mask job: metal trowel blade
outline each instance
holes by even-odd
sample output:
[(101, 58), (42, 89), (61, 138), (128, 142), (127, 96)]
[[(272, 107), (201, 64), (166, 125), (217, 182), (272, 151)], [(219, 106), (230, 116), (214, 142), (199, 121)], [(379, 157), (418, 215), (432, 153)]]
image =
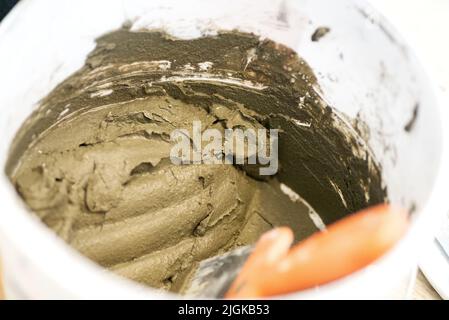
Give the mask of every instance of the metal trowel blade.
[(227, 253), (204, 260), (200, 263), (198, 269), (194, 275), (189, 287), (185, 292), (189, 297), (223, 298), (228, 289), (236, 277), (254, 248), (253, 246), (246, 246), (234, 250)]

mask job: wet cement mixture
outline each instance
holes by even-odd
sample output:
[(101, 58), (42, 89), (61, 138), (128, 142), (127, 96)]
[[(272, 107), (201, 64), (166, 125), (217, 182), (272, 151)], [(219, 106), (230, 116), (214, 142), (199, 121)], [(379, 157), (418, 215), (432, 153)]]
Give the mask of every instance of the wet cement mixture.
[(317, 28), (313, 34), (312, 33), (311, 39), (313, 42), (317, 42), (321, 40), (324, 37), (331, 31), (331, 29), (327, 27), (321, 27)]
[[(291, 226), (298, 242), (317, 230), (316, 212), (326, 224), (364, 207), (382, 202), (386, 199), (386, 191), (382, 186), (380, 169), (363, 141), (320, 96), (316, 78), (307, 63), (289, 48), (254, 35), (232, 31), (190, 40), (175, 39), (162, 32), (121, 29), (97, 38), (97, 47), (88, 57), (84, 66), (53, 90), (24, 124), (13, 143), (6, 171), (21, 197), (45, 224), (76, 249), (102, 266), (130, 279), (155, 287), (182, 293), (188, 285), (190, 277), (201, 260), (256, 241), (261, 234), (275, 226)], [(217, 165), (176, 165), (170, 162), (169, 155), (174, 142), (170, 140), (170, 132), (177, 128), (191, 128), (193, 120), (200, 120), (203, 128), (279, 128), (279, 173), (272, 178), (260, 177), (249, 166)]]

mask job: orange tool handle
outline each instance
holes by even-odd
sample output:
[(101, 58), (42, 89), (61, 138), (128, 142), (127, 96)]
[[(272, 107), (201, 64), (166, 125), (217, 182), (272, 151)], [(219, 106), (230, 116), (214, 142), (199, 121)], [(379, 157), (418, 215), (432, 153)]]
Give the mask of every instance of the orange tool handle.
[(385, 204), (369, 208), (347, 217), (331, 225), (325, 230), (314, 234), (290, 249), (294, 237), (291, 229), (283, 227), (275, 229), (263, 235), (230, 288), (225, 297), (235, 299), (265, 297), (298, 291), (324, 284), (348, 275), (370, 264), (392, 248), (405, 233), (409, 223), (407, 211)]

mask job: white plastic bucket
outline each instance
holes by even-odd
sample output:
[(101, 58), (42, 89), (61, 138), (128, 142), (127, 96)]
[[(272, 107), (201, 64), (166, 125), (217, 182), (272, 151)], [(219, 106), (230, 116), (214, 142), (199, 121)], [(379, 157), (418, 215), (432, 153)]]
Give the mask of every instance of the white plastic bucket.
[[(2, 138), (0, 149), (0, 167), (5, 167), (10, 142), (21, 124), (44, 96), (62, 80), (83, 65), (85, 57), (94, 47), (94, 39), (104, 33), (118, 28), (127, 20), (134, 21), (134, 28), (152, 27), (163, 28), (179, 37), (195, 37), (219, 29), (238, 29), (270, 37), (295, 49), (306, 59), (316, 73), (326, 100), (351, 119), (359, 116), (368, 124), (370, 133), (368, 142), (383, 169), (383, 176), (392, 202), (414, 211), (412, 227), (400, 244), (376, 263), (348, 277), (316, 289), (290, 294), (287, 298), (338, 298), (406, 298), (415, 273), (418, 255), (432, 239), (432, 221), (446, 210), (446, 175), (449, 163), (444, 145), (448, 143), (446, 124), (432, 83), (426, 76), (410, 49), (383, 18), (362, 0), (299, 0), (295, 1), (251, 0), (230, 0), (219, 2), (203, 0), (176, 1), (66, 0), (55, 1), (47, 0), (36, 1), (22, 0), (0, 26), (0, 131)], [(8, 298), (172, 298), (177, 296), (158, 292), (112, 275), (80, 255), (60, 240), (27, 210), (6, 176), (0, 176), (0, 242), (3, 264), (5, 289)], [(311, 34), (320, 26), (331, 27), (331, 32), (318, 43), (310, 41)], [(418, 116), (410, 132), (405, 129), (418, 105)]]

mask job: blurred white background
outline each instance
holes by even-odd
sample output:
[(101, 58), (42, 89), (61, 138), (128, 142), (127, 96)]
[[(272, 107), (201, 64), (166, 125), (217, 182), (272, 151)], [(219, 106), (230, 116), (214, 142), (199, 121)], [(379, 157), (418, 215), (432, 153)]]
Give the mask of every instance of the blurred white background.
[(415, 49), (431, 76), (433, 76), (443, 90), (449, 91), (449, 0), (369, 0), (373, 5), (385, 15)]

